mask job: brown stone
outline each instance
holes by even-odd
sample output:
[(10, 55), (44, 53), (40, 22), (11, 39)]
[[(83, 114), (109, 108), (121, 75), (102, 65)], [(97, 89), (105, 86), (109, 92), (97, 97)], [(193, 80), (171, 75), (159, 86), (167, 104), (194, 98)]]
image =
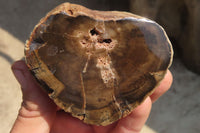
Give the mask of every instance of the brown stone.
[(27, 65), (43, 88), (60, 108), (89, 124), (102, 125), (107, 125), (112, 123), (123, 117), (127, 116), (134, 108), (143, 102), (145, 98), (151, 94), (155, 88), (163, 78), (172, 60), (173, 53), (171, 44), (164, 30), (156, 23), (148, 19), (124, 12), (110, 11), (108, 12), (91, 10), (81, 6), (67, 3), (64, 3), (47, 14), (35, 27), (25, 47), (25, 55)]

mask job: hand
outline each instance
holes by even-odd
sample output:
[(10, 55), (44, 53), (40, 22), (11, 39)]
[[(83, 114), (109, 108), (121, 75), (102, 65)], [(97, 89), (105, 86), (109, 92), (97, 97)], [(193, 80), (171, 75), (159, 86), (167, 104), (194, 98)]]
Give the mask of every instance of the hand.
[(20, 83), (23, 95), (23, 101), (16, 120), (10, 133), (139, 133), (144, 125), (149, 115), (151, 108), (153, 102), (154, 102), (170, 88), (172, 81), (172, 76), (169, 70), (168, 70), (166, 75), (159, 86), (152, 95), (147, 98), (142, 104), (132, 111), (130, 115), (110, 125), (106, 126), (96, 126), (84, 124), (83, 122), (58, 109), (58, 108), (54, 103), (40, 88), (29, 71), (24, 61), (18, 61), (13, 64), (12, 69), (15, 76), (19, 83)]

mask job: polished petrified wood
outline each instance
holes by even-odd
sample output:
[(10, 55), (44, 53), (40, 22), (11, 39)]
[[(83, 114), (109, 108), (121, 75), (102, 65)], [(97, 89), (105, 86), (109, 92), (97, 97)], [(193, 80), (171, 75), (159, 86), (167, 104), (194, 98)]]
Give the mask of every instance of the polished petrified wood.
[(150, 20), (129, 13), (112, 11), (108, 12), (98, 11), (94, 11), (78, 5), (64, 3), (47, 14), (34, 29), (25, 47), (25, 55), (27, 65), (43, 88), (60, 108), (89, 124), (102, 125), (107, 125), (116, 121), (121, 118), (126, 116), (148, 96), (152, 93), (154, 89), (164, 77), (167, 69), (171, 63), (173, 54), (172, 47), (164, 30), (156, 23)]

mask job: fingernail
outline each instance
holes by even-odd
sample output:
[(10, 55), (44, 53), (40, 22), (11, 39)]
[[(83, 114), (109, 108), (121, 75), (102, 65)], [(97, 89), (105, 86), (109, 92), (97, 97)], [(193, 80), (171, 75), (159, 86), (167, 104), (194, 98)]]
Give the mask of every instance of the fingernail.
[(22, 88), (26, 88), (26, 79), (24, 75), (22, 70), (18, 69), (12, 68), (12, 70), (17, 80), (20, 84)]

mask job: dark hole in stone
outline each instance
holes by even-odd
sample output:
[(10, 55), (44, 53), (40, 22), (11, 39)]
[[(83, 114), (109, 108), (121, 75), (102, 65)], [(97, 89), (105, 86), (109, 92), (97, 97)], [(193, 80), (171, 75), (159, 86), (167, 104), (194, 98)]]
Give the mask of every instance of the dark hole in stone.
[(73, 15), (73, 11), (72, 10), (68, 10), (71, 15)]
[(103, 42), (107, 43), (111, 43), (113, 41), (110, 39), (104, 39)]
[(93, 35), (99, 35), (99, 33), (95, 28), (91, 30), (90, 29), (90, 33), (93, 37)]
[(113, 41), (110, 39), (99, 39), (98, 42), (101, 43), (111, 43)]

